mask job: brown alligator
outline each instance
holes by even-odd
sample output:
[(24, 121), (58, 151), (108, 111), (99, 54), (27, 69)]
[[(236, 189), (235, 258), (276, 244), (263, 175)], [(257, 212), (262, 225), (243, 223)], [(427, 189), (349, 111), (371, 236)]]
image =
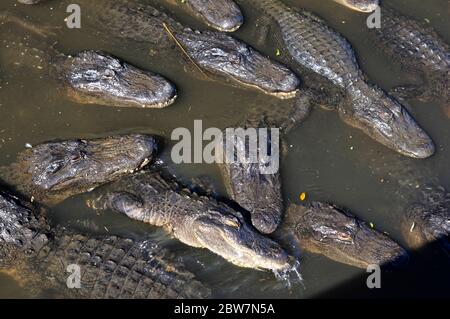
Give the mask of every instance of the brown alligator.
[[(154, 58), (174, 59), (177, 63), (181, 62), (188, 67), (190, 73), (196, 74), (200, 70), (204, 78), (214, 79), (240, 86), (253, 88), (282, 99), (295, 97), (300, 82), (296, 75), (290, 70), (284, 66), (267, 58), (248, 45), (226, 34), (219, 32), (193, 30), (184, 26), (165, 13), (146, 3), (136, 0), (100, 0), (96, 1), (82, 0), (77, 2), (83, 10), (90, 12), (83, 21), (103, 34), (121, 41), (127, 40), (142, 43), (154, 53)], [(61, 1), (61, 10), (67, 6), (71, 1)]]
[(424, 22), (420, 22), (401, 13), (397, 10), (387, 5), (383, 5), (381, 8), (382, 17), (381, 28), (376, 28), (371, 31), (376, 46), (392, 61), (401, 66), (408, 71), (412, 72), (422, 79), (422, 83), (418, 85), (410, 85), (397, 88), (393, 90), (394, 94), (402, 98), (414, 98), (425, 101), (435, 99), (443, 101), (445, 107), (450, 107), (450, 50), (449, 46), (435, 30)]
[(41, 144), (25, 150), (18, 154), (16, 161), (8, 166), (0, 167), (0, 178), (10, 185), (14, 186), (22, 195), (47, 205), (54, 205), (71, 196), (88, 191), (100, 185), (117, 179), (132, 172), (140, 169), (153, 159), (157, 150), (157, 143), (154, 137), (145, 135), (125, 135), (93, 139), (78, 139), (63, 141), (55, 141)]
[(244, 19), (242, 12), (236, 3), (232, 0), (187, 0), (183, 1), (175, 0), (162, 0), (162, 1), (171, 5), (177, 5), (183, 8), (187, 8), (189, 12), (200, 19), (209, 26), (220, 31), (227, 32), (234, 32), (242, 26)]
[(403, 265), (408, 259), (408, 255), (406, 251), (386, 235), (374, 229), (364, 222), (333, 205), (318, 202), (314, 202), (305, 206), (291, 204), (286, 213), (286, 218), (283, 229), (286, 229), (292, 232), (300, 247), (306, 251), (322, 255), (333, 260), (353, 266), (365, 269), (370, 265), (390, 266), (388, 267)]
[[(49, 32), (44, 26), (35, 24), (7, 13), (0, 13), (0, 22), (6, 23), (2, 28), (11, 27), (14, 31), (6, 34), (2, 40), (2, 63), (33, 68), (40, 73), (45, 72), (49, 78), (53, 79), (66, 97), (78, 103), (103, 105), (118, 107), (163, 108), (173, 103), (178, 95), (175, 86), (163, 77), (148, 71), (141, 70), (106, 53), (95, 51), (83, 51), (73, 56), (63, 54), (49, 44)], [(19, 28), (26, 32), (24, 36), (19, 35)]]
[(276, 29), (272, 30), (271, 37), (275, 42), (282, 42), (280, 48), (285, 48), (287, 52), (283, 59), (297, 71), (301, 74), (305, 81), (306, 86), (321, 90), (325, 96), (334, 98), (333, 89), (339, 89), (343, 95), (334, 103), (326, 103), (330, 105), (335, 105), (334, 109), (339, 112), (342, 119), (350, 125), (361, 130), (373, 139), (393, 150), (406, 156), (416, 158), (427, 158), (434, 154), (435, 146), (431, 139), (404, 107), (378, 87), (368, 82), (357, 61), (355, 53), (350, 43), (339, 33), (330, 27), (325, 21), (314, 14), (305, 10), (292, 8), (278, 0), (261, 0), (253, 3), (247, 0), (238, 0), (239, 4), (250, 6), (254, 5), (259, 10), (269, 16), (275, 23)]
[(157, 168), (139, 172), (100, 188), (86, 196), (88, 206), (97, 210), (111, 210), (126, 215), (132, 219), (140, 221), (167, 229), (175, 238), (190, 246), (207, 249), (236, 265), (242, 267), (273, 271), (277, 273), (286, 272), (294, 268), (295, 261), (279, 245), (270, 239), (259, 234), (246, 220), (240, 212), (221, 202), (208, 194), (200, 195)]
[[(170, 298), (209, 298), (211, 291), (198, 281), (193, 274), (186, 270), (183, 264), (172, 256), (170, 252), (149, 241), (140, 241), (130, 238), (122, 238), (115, 236), (89, 235), (75, 232), (60, 226), (52, 228), (45, 217), (36, 215), (34, 207), (4, 190), (0, 190), (0, 272), (10, 275), (33, 297), (39, 297), (44, 291), (56, 297), (92, 299), (93, 298), (153, 299)], [(70, 277), (76, 266), (80, 270), (79, 285), (69, 288)]]

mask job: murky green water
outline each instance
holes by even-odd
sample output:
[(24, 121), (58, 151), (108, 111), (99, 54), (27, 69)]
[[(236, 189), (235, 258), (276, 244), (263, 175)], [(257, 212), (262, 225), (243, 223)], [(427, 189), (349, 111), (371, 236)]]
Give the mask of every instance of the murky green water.
[[(17, 66), (2, 59), (20, 59), (20, 57), (2, 55), (4, 36), (18, 31), (11, 27), (1, 27), (0, 36), (0, 165), (9, 163), (27, 142), (33, 144), (53, 139), (102, 136), (114, 133), (137, 132), (158, 134), (168, 138), (175, 127), (192, 128), (194, 119), (203, 119), (204, 125), (222, 128), (235, 125), (253, 105), (270, 102), (276, 108), (292, 101), (280, 101), (255, 92), (199, 79), (184, 72), (182, 65), (170, 60), (153, 59), (143, 45), (115, 41), (112, 37), (99, 37), (90, 27), (84, 26), (81, 30), (62, 29), (56, 46), (64, 53), (73, 53), (85, 49), (102, 49), (140, 67), (163, 74), (177, 85), (180, 95), (175, 105), (163, 110), (120, 109), (71, 103), (60, 95), (54, 82), (48, 80), (39, 70)], [(402, 159), (356, 130), (344, 124), (335, 113), (316, 109), (308, 120), (293, 131), (288, 137), (291, 148), (282, 162), (283, 184), (286, 203), (298, 201), (299, 193), (306, 192), (309, 200), (326, 200), (346, 207), (359, 217), (374, 224), (400, 243), (404, 244), (399, 231), (399, 222), (404, 212), (399, 209), (396, 189), (386, 176), (376, 173), (378, 168), (408, 166), (419, 173), (431, 168), (430, 175), (437, 176), (442, 184), (450, 187), (449, 159), (450, 155), (450, 121), (437, 103), (411, 103), (408, 107), (417, 120), (435, 140), (438, 151), (434, 157), (425, 161)], [(331, 261), (322, 257), (305, 253), (301, 257), (304, 286), (288, 287), (269, 273), (237, 268), (206, 251), (188, 247), (172, 239), (161, 230), (111, 214), (98, 216), (87, 210), (80, 199), (70, 199), (52, 211), (53, 222), (68, 224), (88, 231), (116, 233), (127, 236), (148, 236), (182, 256), (200, 279), (211, 286), (216, 297), (235, 297), (298, 298), (319, 296), (323, 294), (340, 297), (346, 295), (335, 289), (351, 282), (366, 282), (363, 271)], [(363, 15), (352, 12), (328, 0), (292, 0), (286, 2), (318, 13), (351, 41), (357, 53), (361, 66), (374, 82), (386, 89), (405, 82), (411, 77), (380, 55), (368, 38)], [(450, 258), (435, 250), (424, 264), (413, 259), (404, 273), (404, 285), (381, 293), (399, 295), (450, 295)], [(420, 19), (428, 19), (446, 40), (450, 43), (449, 1), (392, 0), (394, 4), (404, 12)], [(65, 8), (58, 0), (37, 6), (16, 5), (12, 0), (0, 2), (0, 9), (26, 14), (36, 22), (44, 22), (53, 26), (64, 26)], [(223, 190), (217, 168), (210, 165), (186, 165), (175, 168), (183, 174), (213, 176), (218, 188)], [(259, 18), (248, 8), (244, 8), (247, 24), (235, 35), (255, 46), (255, 29)], [(25, 293), (8, 277), (0, 276), (0, 297), (25, 297)], [(179, 10), (175, 10), (181, 20), (202, 27), (199, 23)], [(273, 56), (276, 48), (271, 43), (257, 49)]]

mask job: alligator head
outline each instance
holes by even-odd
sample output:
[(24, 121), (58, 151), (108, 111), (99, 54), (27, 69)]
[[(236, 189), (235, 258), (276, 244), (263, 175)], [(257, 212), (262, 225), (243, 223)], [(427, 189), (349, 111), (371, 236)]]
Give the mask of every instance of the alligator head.
[(408, 211), (402, 222), (402, 233), (411, 248), (418, 249), (430, 243), (437, 242), (441, 244), (445, 248), (450, 252), (450, 194), (443, 189), (433, 188), (428, 188), (426, 196), (423, 203), (412, 206)]
[[(227, 133), (224, 143), (224, 159), (218, 157), (219, 166), (228, 192), (232, 200), (236, 202), (250, 213), (253, 226), (262, 233), (267, 234), (273, 233), (281, 223), (283, 210), (283, 204), (281, 188), (281, 180), (279, 172), (279, 159), (280, 145), (279, 136), (273, 136), (268, 134), (261, 134), (264, 129), (248, 128), (246, 129), (235, 130), (232, 136)], [(233, 142), (230, 146), (228, 140), (232, 137)], [(251, 137), (258, 137), (258, 142)], [(255, 156), (252, 160), (252, 154)]]
[(378, 88), (369, 86), (364, 83), (363, 85), (364, 94), (356, 84), (354, 92), (350, 89), (351, 102), (342, 104), (339, 108), (340, 115), (344, 121), (350, 125), (360, 129), (372, 138), (380, 143), (393, 150), (408, 157), (421, 159), (431, 157), (435, 152), (435, 147), (433, 141), (423, 129), (418, 124), (405, 108), (394, 99), (389, 96), (382, 90)]
[(87, 140), (78, 140), (58, 141), (41, 144), (26, 150), (19, 154), (15, 163), (0, 169), (0, 175), (3, 179), (25, 195), (46, 204), (55, 204), (73, 195), (87, 191), (102, 184), (112, 181), (144, 166), (154, 157), (156, 149), (156, 142), (153, 137), (144, 135), (125, 135)]
[(371, 264), (384, 265), (397, 265), (405, 262), (408, 258), (407, 252), (391, 239), (385, 235), (373, 229), (369, 226), (355, 218), (331, 205), (320, 203), (313, 203), (308, 206), (302, 206), (292, 205), (288, 208), (286, 226), (293, 230), (295, 236), (300, 246), (304, 249), (311, 252), (323, 255), (336, 261), (365, 269)]
[(198, 66), (209, 73), (222, 78), (226, 78), (245, 86), (256, 88), (268, 94), (281, 98), (291, 98), (295, 96), (300, 83), (298, 77), (290, 70), (286, 67), (264, 56), (246, 44), (222, 33), (206, 31), (202, 32), (197, 31), (193, 32), (189, 31), (174, 34), (189, 56)]
[(172, 104), (178, 95), (173, 84), (161, 76), (150, 72), (141, 70), (104, 53), (93, 51), (85, 51), (73, 56), (59, 58), (52, 66), (56, 76), (64, 85), (64, 89), (67, 89), (69, 98), (81, 103), (95, 104), (120, 107), (162, 108)]
[(237, 4), (230, 0), (188, 0), (187, 4), (195, 13), (198, 16), (210, 26), (220, 31), (227, 32), (232, 32), (237, 30), (244, 22), (244, 18)]
[(192, 221), (189, 226), (191, 230), (190, 236), (194, 236), (189, 240), (194, 240), (204, 247), (217, 254), (234, 264), (241, 267), (270, 270), (277, 272), (281, 272), (287, 270), (293, 266), (289, 257), (283, 249), (276, 243), (270, 239), (261, 235), (250, 226), (238, 212), (227, 213), (212, 210), (207, 213), (200, 216)]
[(376, 10), (379, 6), (379, 0), (333, 0), (353, 10), (359, 11), (362, 12), (372, 12)]

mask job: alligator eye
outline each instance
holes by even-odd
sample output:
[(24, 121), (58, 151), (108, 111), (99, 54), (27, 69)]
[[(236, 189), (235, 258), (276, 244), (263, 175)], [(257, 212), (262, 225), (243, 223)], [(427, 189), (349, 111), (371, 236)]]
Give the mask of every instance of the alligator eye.
[(241, 55), (237, 53), (234, 52), (229, 55), (229, 59), (230, 63), (236, 64), (240, 64), (241, 60)]

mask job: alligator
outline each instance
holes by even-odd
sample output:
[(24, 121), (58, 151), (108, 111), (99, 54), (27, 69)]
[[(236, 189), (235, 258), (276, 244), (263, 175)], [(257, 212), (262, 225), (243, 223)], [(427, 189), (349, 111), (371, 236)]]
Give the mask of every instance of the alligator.
[(172, 5), (178, 5), (181, 7), (186, 7), (191, 14), (193, 14), (209, 26), (219, 31), (226, 32), (233, 32), (239, 29), (245, 21), (243, 15), (237, 4), (232, 0), (187, 0), (183, 1), (175, 0), (163, 0), (163, 1)]
[[(194, 275), (185, 268), (181, 261), (177, 259), (167, 250), (148, 240), (139, 241), (131, 238), (124, 238), (108, 235), (90, 235), (79, 233), (60, 226), (52, 228), (45, 217), (36, 213), (36, 208), (5, 190), (0, 190), (0, 272), (10, 275), (33, 297), (38, 297), (45, 292), (51, 292), (56, 298), (99, 299), (120, 298), (124, 299), (163, 298), (210, 298), (211, 291), (196, 279)], [(69, 289), (70, 277), (76, 266), (80, 271), (80, 285)]]
[(110, 182), (134, 171), (141, 169), (153, 159), (157, 150), (157, 142), (154, 137), (147, 135), (119, 135), (102, 138), (88, 139), (78, 139), (62, 141), (54, 141), (34, 146), (19, 153), (15, 162), (7, 166), (0, 167), (0, 178), (10, 185), (14, 187), (23, 195), (45, 205), (54, 205), (73, 195), (88, 191), (102, 184)]
[(413, 205), (408, 209), (404, 218), (403, 218), (401, 230), (404, 237), (412, 249), (419, 249), (428, 244), (436, 242), (440, 244), (448, 252), (450, 252), (450, 194), (443, 186), (432, 186), (428, 185), (422, 189), (422, 197), (418, 203)]
[(142, 171), (100, 188), (93, 192), (86, 195), (88, 207), (98, 211), (109, 210), (125, 215), (132, 219), (167, 229), (175, 238), (192, 247), (205, 248), (222, 257), (237, 266), (262, 270), (269, 270), (279, 273), (287, 272), (295, 267), (295, 260), (291, 257), (276, 243), (260, 234), (249, 225), (241, 213), (210, 195), (192, 191), (189, 187), (184, 186), (160, 168), (155, 167)]
[[(282, 40), (282, 44), (289, 53), (285, 59), (287, 64), (294, 62), (293, 68), (303, 76), (306, 86), (321, 89), (328, 96), (329, 87), (339, 88), (344, 95), (333, 104), (343, 120), (350, 125), (361, 130), (372, 138), (389, 148), (408, 157), (419, 158), (426, 158), (434, 154), (435, 148), (433, 141), (415, 121), (405, 108), (393, 98), (389, 96), (381, 89), (369, 83), (359, 67), (354, 51), (350, 43), (340, 34), (328, 26), (325, 21), (314, 14), (304, 10), (296, 10), (277, 0), (262, 0), (256, 2), (252, 1), (251, 5), (262, 11), (274, 21), (281, 34), (277, 33), (274, 41)], [(250, 0), (239, 0), (240, 3), (250, 5)], [(308, 81), (311, 76), (315, 76), (315, 80)]]
[(332, 0), (351, 9), (356, 11), (368, 13), (366, 12), (372, 12), (376, 10), (379, 6), (379, 0)]
[[(143, 5), (140, 0), (104, 0), (94, 1), (83, 0), (76, 2), (90, 14), (85, 16), (84, 23), (91, 26), (103, 34), (114, 37), (122, 41), (127, 40), (144, 44), (152, 53), (154, 58), (160, 57), (168, 60), (176, 53), (173, 58), (178, 62), (183, 61), (191, 73), (195, 74), (199, 70), (203, 78), (210, 79), (219, 79), (223, 82), (228, 82), (235, 85), (256, 89), (265, 93), (282, 99), (293, 98), (297, 91), (300, 81), (296, 75), (285, 66), (266, 57), (245, 43), (221, 32), (209, 31), (198, 31), (184, 26), (165, 13), (148, 4)], [(65, 7), (69, 2), (61, 4), (61, 8)]]
[(402, 14), (396, 10), (388, 6), (383, 5), (381, 8), (382, 12), (382, 19), (381, 28), (376, 28), (370, 31), (374, 39), (377, 47), (393, 61), (407, 70), (419, 75), (423, 80), (421, 84), (395, 88), (393, 91), (395, 95), (404, 99), (413, 97), (424, 101), (432, 99), (436, 99), (443, 100), (447, 108), (450, 104), (450, 51), (449, 46), (437, 33), (432, 27)]
[[(163, 77), (148, 71), (141, 70), (122, 61), (106, 53), (91, 50), (81, 52), (73, 56), (64, 54), (48, 44), (46, 37), (48, 32), (44, 26), (37, 25), (12, 15), (3, 13), (0, 17), (0, 21), (12, 23), (16, 30), (20, 27), (28, 32), (26, 36), (19, 36), (16, 32), (10, 33), (3, 38), (3, 55), (9, 54), (8, 58), (3, 56), (5, 63), (28, 67), (34, 67), (39, 73), (46, 72), (48, 77), (56, 82), (65, 97), (73, 101), (84, 104), (92, 104), (119, 107), (162, 108), (170, 105), (175, 101), (177, 94), (175, 86)], [(35, 47), (32, 43), (36, 43)]]
[(401, 247), (386, 235), (372, 228), (349, 213), (333, 205), (317, 202), (313, 202), (307, 205), (299, 205), (291, 204), (287, 210), (285, 221), (282, 228), (292, 232), (298, 244), (303, 250), (324, 256), (338, 262), (365, 269), (370, 265), (376, 265), (394, 267), (405, 264), (408, 260), (408, 253)]
[[(270, 105), (261, 105), (252, 107), (244, 119), (236, 126), (243, 129), (242, 134), (236, 134), (233, 151), (229, 156), (227, 152), (227, 140), (224, 140), (224, 157), (218, 159), (221, 174), (230, 198), (250, 213), (253, 226), (262, 233), (269, 234), (275, 231), (281, 223), (284, 209), (283, 204), (281, 180), (279, 166), (284, 145), (283, 140), (290, 130), (300, 123), (307, 117), (317, 95), (314, 91), (301, 89), (295, 104), (278, 107)], [(265, 141), (260, 139), (264, 136), (259, 134), (259, 140), (255, 150), (258, 156), (256, 161), (249, 161), (249, 140), (246, 135), (247, 130), (255, 130), (256, 134), (268, 128), (274, 128), (279, 129), (279, 136), (267, 135)], [(260, 148), (263, 143), (267, 145), (266, 149)], [(224, 136), (228, 136), (225, 129)]]

